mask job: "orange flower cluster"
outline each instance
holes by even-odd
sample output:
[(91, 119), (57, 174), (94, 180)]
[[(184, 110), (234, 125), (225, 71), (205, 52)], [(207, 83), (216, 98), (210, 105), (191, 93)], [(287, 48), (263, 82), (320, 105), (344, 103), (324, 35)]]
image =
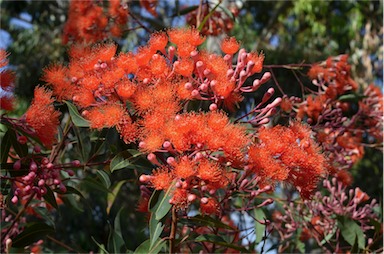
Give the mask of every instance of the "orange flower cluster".
[[(248, 141), (244, 128), (240, 126), (229, 123), (228, 117), (223, 114), (216, 112), (211, 112), (207, 113), (198, 113), (178, 114), (172, 119), (167, 120), (163, 119), (162, 125), (159, 128), (150, 122), (145, 122), (143, 128), (146, 135), (143, 136), (141, 147), (148, 151), (153, 152), (160, 149), (165, 141), (169, 141), (172, 145), (174, 150), (179, 153), (198, 151), (222, 151), (227, 159), (232, 162), (237, 162), (241, 160), (243, 150)], [(154, 140), (158, 140), (158, 145), (153, 147)], [(157, 123), (156, 120), (152, 122)]]
[(31, 105), (25, 114), (26, 121), (28, 125), (32, 127), (35, 131), (37, 136), (42, 142), (46, 147), (51, 147), (56, 140), (56, 136), (58, 129), (60, 113), (59, 111), (56, 111), (53, 105), (54, 99), (50, 96), (52, 96), (52, 92), (47, 90), (42, 87), (36, 87), (34, 93), (34, 98)]
[(4, 66), (5, 67), (8, 65), (7, 54), (5, 50), (1, 49), (0, 50), (0, 84), (1, 88), (0, 95), (0, 101), (1, 109), (9, 111), (13, 110), (14, 102), (14, 98), (12, 94), (12, 91), (14, 87), (14, 81), (15, 77), (14, 73), (8, 70), (4, 70)]
[[(267, 74), (247, 88), (243, 86), (246, 79), (262, 70), (264, 55), (239, 49), (239, 43), (233, 38), (224, 38), (222, 48), (226, 55), (222, 56), (198, 50), (198, 46), (205, 40), (195, 28), (185, 29), (181, 28), (152, 34), (148, 44), (138, 49), (136, 53), (131, 52), (116, 54), (117, 46), (113, 44), (103, 44), (89, 48), (75, 45), (69, 50), (70, 61), (69, 65), (55, 64), (45, 70), (44, 79), (51, 87), (59, 100), (72, 100), (78, 107), (81, 113), (90, 123), (91, 128), (98, 129), (115, 127), (126, 143), (138, 140), (140, 149), (149, 153), (148, 160), (159, 167), (150, 175), (143, 175), (140, 180), (159, 191), (173, 187), (171, 203), (180, 208), (185, 208), (194, 201), (200, 201), (201, 212), (210, 214), (218, 212), (220, 201), (213, 194), (219, 189), (225, 189), (232, 180), (232, 174), (225, 168), (229, 166), (240, 169), (244, 167), (246, 147), (250, 141), (243, 126), (231, 123), (226, 115), (217, 110), (223, 107), (234, 109), (235, 105), (242, 100), (241, 93), (254, 91), (269, 79)], [(288, 178), (275, 180), (287, 180), (302, 188), (303, 193), (309, 192), (314, 183), (302, 184), (302, 170), (290, 165)], [(317, 154), (316, 147), (306, 134), (307, 129), (297, 127), (291, 134), (309, 143), (309, 148), (297, 148), (304, 156), (309, 155), (313, 157)], [(192, 100), (210, 101), (209, 112), (194, 112), (186, 113), (181, 110)], [(294, 160), (296, 156), (289, 155), (292, 161), (283, 163), (297, 164), (307, 171), (309, 166)], [(315, 166), (308, 174), (312, 174), (314, 182), (320, 174)], [(237, 65), (232, 68), (232, 58), (238, 50)], [(273, 95), (269, 93), (264, 99), (263, 104)], [(283, 171), (288, 167), (280, 165)], [(269, 132), (264, 130), (262, 136)]]
[(261, 128), (258, 133), (258, 143), (250, 147), (248, 152), (249, 160), (249, 165), (250, 170), (260, 176), (266, 184), (271, 184), (283, 181), (290, 183), (297, 188), (301, 195), (305, 198), (309, 198), (315, 189), (321, 176), (325, 174), (326, 161), (324, 157), (320, 152), (318, 145), (312, 140), (310, 128), (298, 122), (294, 122), (288, 127), (280, 126), (276, 126), (271, 129)]
[(217, 197), (214, 195), (217, 190), (225, 188), (231, 180), (231, 174), (222, 166), (217, 162), (208, 159), (203, 156), (197, 156), (193, 157), (189, 156), (181, 156), (176, 159), (172, 159), (168, 166), (162, 166), (155, 170), (151, 176), (143, 175), (140, 177), (140, 181), (148, 183), (157, 190), (166, 190), (171, 187), (173, 187), (172, 196), (170, 202), (180, 209), (185, 209), (194, 201), (200, 201), (200, 208), (202, 213), (211, 214), (215, 214), (219, 212), (219, 207)]
[(51, 66), (46, 69), (43, 79), (53, 88), (53, 92), (58, 100), (71, 100), (83, 110), (82, 115), (90, 121), (90, 127), (96, 129), (116, 127), (124, 140), (128, 143), (136, 139), (136, 128), (132, 121), (128, 112), (125, 108), (125, 99), (135, 92), (136, 86), (128, 78), (126, 74), (131, 72), (132, 67), (129, 63), (130, 54), (121, 54), (119, 58), (114, 58), (116, 52), (117, 46), (113, 44), (106, 45), (97, 45), (92, 48), (88, 48), (80, 46), (73, 46), (69, 53), (71, 61), (68, 67), (60, 64), (56, 64)]
[[(113, 44), (103, 44), (92, 47), (74, 46), (69, 50), (70, 62), (69, 67), (58, 63), (47, 68), (43, 78), (52, 88), (58, 100), (71, 100), (80, 107), (83, 116), (91, 122), (91, 128), (116, 127), (122, 137), (127, 143), (135, 140), (137, 135), (136, 126), (132, 121), (125, 106), (128, 101), (134, 105), (137, 115), (142, 116), (138, 122), (143, 127), (140, 133), (146, 144), (146, 150), (153, 151), (161, 147), (164, 140), (159, 133), (164, 133), (164, 123), (175, 117), (176, 113), (181, 110), (181, 103), (196, 99), (211, 101), (210, 109), (215, 110), (222, 105), (233, 109), (235, 104), (242, 100), (241, 91), (254, 91), (257, 87), (242, 87), (245, 79), (256, 72), (261, 72), (264, 56), (253, 53), (247, 53), (242, 49), (239, 53), (237, 68), (233, 69), (231, 62), (232, 55), (220, 56), (197, 50), (197, 46), (203, 43), (204, 39), (196, 29), (171, 29), (166, 32), (154, 33), (146, 46), (141, 47), (135, 54), (131, 52), (116, 54), (117, 46)], [(169, 41), (177, 45), (167, 47)], [(172, 62), (176, 54), (176, 61)]]
[(128, 7), (119, 0), (108, 0), (108, 8), (103, 7), (104, 2), (92, 0), (83, 0), (81, 1), (71, 0), (68, 15), (68, 19), (65, 25), (63, 35), (63, 44), (67, 44), (69, 42), (79, 42), (92, 43), (103, 40), (111, 36), (120, 37), (123, 29), (128, 20)]
[[(155, 126), (155, 124), (148, 124), (143, 126), (143, 130), (148, 134), (142, 138), (142, 141), (139, 146), (146, 150), (151, 149), (154, 151), (164, 151), (169, 153), (175, 157), (168, 157), (166, 166), (161, 166), (153, 172), (153, 176), (142, 176), (141, 180), (144, 182), (149, 182), (155, 189), (166, 190), (170, 187), (173, 181), (176, 181), (174, 190), (172, 193), (171, 203), (182, 209), (187, 208), (189, 204), (197, 199), (200, 200), (200, 208), (202, 213), (206, 213), (213, 214), (219, 211), (218, 201), (213, 194), (219, 189), (223, 189), (228, 185), (231, 175), (224, 166), (229, 164), (233, 167), (240, 167), (242, 163), (244, 149), (248, 142), (244, 128), (230, 123), (228, 118), (223, 114), (216, 112), (210, 112), (208, 113), (199, 113), (177, 114), (174, 118), (162, 123), (160, 128)], [(151, 153), (148, 159), (158, 165), (155, 155)]]

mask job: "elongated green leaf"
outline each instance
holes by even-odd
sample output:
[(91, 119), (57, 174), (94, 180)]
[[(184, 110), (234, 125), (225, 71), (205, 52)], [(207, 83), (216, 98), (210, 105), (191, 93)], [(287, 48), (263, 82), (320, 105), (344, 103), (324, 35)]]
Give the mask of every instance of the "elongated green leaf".
[(22, 247), (27, 246), (45, 237), (47, 234), (54, 233), (55, 231), (52, 227), (47, 225), (47, 224), (39, 222), (35, 222), (37, 223), (32, 223), (26, 226), (25, 230), (14, 238), (13, 241), (12, 246), (17, 248), (18, 247)]
[[(265, 225), (262, 224), (257, 221), (254, 221), (255, 225), (256, 241), (255, 239), (256, 244), (257, 244), (262, 241), (265, 233)], [(260, 221), (265, 221), (263, 220), (267, 218), (266, 217), (264, 212), (261, 208), (259, 209), (254, 209), (254, 215), (256, 219)]]
[(296, 249), (301, 253), (305, 253), (305, 245), (298, 237), (296, 240)]
[(250, 251), (241, 246), (236, 245), (229, 243), (228, 243), (221, 237), (217, 235), (207, 234), (202, 234), (204, 235), (199, 235), (198, 237), (194, 239), (194, 241), (199, 242), (207, 242), (214, 243), (221, 246), (227, 247), (244, 252), (248, 252)]
[(115, 221), (115, 228), (113, 228), (110, 224), (110, 231), (108, 241), (108, 250), (110, 250), (112, 254), (113, 253), (122, 253), (122, 249), (124, 246), (124, 252), (127, 248), (125, 247), (125, 243), (124, 241), (121, 233), (120, 222), (120, 213), (122, 209), (121, 209), (116, 216)]
[(101, 254), (105, 254), (103, 253), (108, 254), (110, 253), (106, 250), (104, 245), (97, 242), (93, 236), (91, 236), (92, 239), (99, 248), (100, 249), (99, 252)]
[(363, 96), (355, 93), (349, 93), (351, 94), (346, 94), (342, 95), (338, 98), (340, 101), (347, 102), (353, 102), (357, 103), (357, 102), (367, 96)]
[(215, 228), (221, 228), (233, 230), (234, 229), (230, 226), (224, 223), (219, 220), (212, 218), (208, 216), (196, 215), (198, 216), (190, 217), (189, 217), (185, 219), (182, 219), (179, 221), (185, 224), (197, 226), (209, 226)]
[(160, 236), (163, 231), (165, 225), (164, 225), (162, 221), (160, 221), (156, 220), (154, 215), (152, 212), (150, 222), (149, 221), (150, 236), (150, 248), (152, 248), (157, 241), (158, 241)]
[(63, 101), (67, 104), (70, 116), (71, 116), (72, 122), (73, 122), (75, 126), (80, 127), (88, 127), (90, 126), (89, 121), (88, 121), (81, 116), (76, 107), (72, 103), (68, 101)]
[(58, 205), (56, 201), (56, 198), (53, 192), (48, 185), (45, 185), (45, 187), (47, 191), (47, 193), (43, 196), (44, 200), (57, 210), (58, 209)]
[(1, 152), (1, 157), (0, 162), (2, 163), (6, 163), (7, 161), (9, 151), (11, 146), (11, 140), (10, 133), (9, 129), (4, 135), (1, 140), (1, 149), (0, 154)]
[(223, 5), (219, 6), (220, 9), (225, 12), (228, 17), (229, 17), (234, 21), (235, 21), (235, 17), (233, 13), (227, 8)]
[(81, 206), (82, 203), (78, 202), (79, 201), (75, 198), (74, 194), (68, 194), (61, 197), (61, 198), (66, 205), (67, 206), (74, 208), (76, 211), (81, 213), (85, 211), (84, 210)]
[(17, 140), (16, 134), (14, 130), (10, 129), (6, 132), (11, 136), (9, 136), (12, 146), (17, 154), (18, 154), (20, 158), (22, 158), (28, 155), (28, 148), (27, 144), (20, 144)]
[(219, 1), (206, 16), (205, 16), (203, 20), (200, 24), (197, 29), (200, 31), (201, 31), (205, 24), (208, 20), (214, 13), (217, 8), (222, 3)]
[(341, 230), (341, 234), (346, 242), (347, 242), (352, 246), (354, 246), (356, 240), (357, 240), (358, 248), (360, 249), (364, 249), (365, 247), (365, 239), (364, 234), (362, 230), (358, 224), (354, 221), (348, 218), (343, 217), (339, 217), (338, 220), (338, 226)]
[(107, 207), (106, 209), (108, 215), (110, 212), (110, 210), (115, 200), (120, 189), (125, 182), (126, 184), (126, 181), (124, 180), (119, 182), (113, 187), (112, 192), (108, 193), (107, 198)]
[(164, 192), (159, 190), (155, 190), (152, 194), (148, 203), (148, 207), (149, 211), (154, 212), (155, 208), (158, 206), (158, 202), (159, 198), (163, 196), (164, 194)]
[(112, 160), (110, 164), (110, 168), (111, 172), (124, 168), (132, 164), (141, 154), (139, 151), (131, 149), (130, 149), (121, 152), (115, 156)]
[[(158, 195), (158, 197), (156, 201), (151, 197), (150, 202), (150, 211), (154, 213), (155, 215), (155, 219), (157, 220), (161, 220), (168, 213), (172, 206), (169, 202), (171, 198), (171, 193), (173, 190), (174, 186), (174, 182), (173, 182), (165, 193), (162, 190), (160, 194), (158, 194), (154, 192), (153, 197)], [(155, 206), (152, 202), (156, 202)]]
[(94, 189), (96, 189), (103, 192), (107, 193), (112, 192), (109, 189), (104, 186), (105, 185), (100, 184), (100, 182), (95, 180), (91, 178), (86, 178), (81, 181), (83, 181), (83, 185), (90, 187)]
[(38, 206), (34, 206), (33, 209), (37, 214), (41, 216), (41, 217), (48, 225), (53, 227), (55, 224), (55, 222), (52, 214), (46, 207)]
[(108, 174), (107, 172), (106, 174), (106, 172), (102, 170), (98, 170), (96, 173), (98, 177), (103, 184), (106, 188), (110, 188), (111, 184), (110, 178)]
[(151, 249), (150, 246), (150, 241), (149, 239), (145, 241), (137, 247), (134, 253), (137, 254), (156, 254), (160, 252), (163, 247), (165, 247), (166, 242), (162, 239), (161, 239), (158, 241), (156, 243)]
[(81, 192), (74, 188), (75, 187), (69, 186), (68, 185), (64, 187), (66, 187), (66, 192), (63, 192), (59, 189), (55, 189), (54, 192), (58, 192), (57, 193), (62, 195), (67, 194), (75, 194), (79, 196), (84, 199), (84, 197)]
[(87, 162), (90, 156), (91, 144), (90, 138), (87, 132), (86, 134), (85, 131), (76, 126), (74, 126), (73, 129), (77, 138), (78, 143), (77, 141), (76, 149), (78, 149), (78, 152), (81, 156), (81, 161), (83, 162)]

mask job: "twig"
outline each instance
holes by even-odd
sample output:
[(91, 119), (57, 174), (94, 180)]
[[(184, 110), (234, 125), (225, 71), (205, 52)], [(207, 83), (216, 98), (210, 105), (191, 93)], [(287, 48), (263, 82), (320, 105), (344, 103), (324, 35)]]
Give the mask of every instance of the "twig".
[(283, 91), (278, 82), (275, 76), (271, 67), (270, 68), (269, 67), (272, 78), (274, 81), (277, 87), (280, 91), (282, 94), (283, 95), (285, 95), (284, 91)]
[(2, 241), (0, 242), (4, 242), (5, 238), (16, 223), (25, 211), (27, 207), (28, 207), (30, 203), (33, 199), (35, 195), (35, 193), (32, 195), (31, 195), (27, 201), (24, 206), (19, 212), (14, 219), (12, 223), (8, 228), (6, 232), (2, 235)]
[(78, 252), (69, 246), (62, 242), (48, 235), (47, 234), (47, 238), (59, 245), (68, 250), (69, 251), (78, 253), (80, 252)]
[(176, 234), (177, 220), (176, 208), (173, 205), (172, 209), (172, 213), (171, 230), (169, 240), (169, 246), (170, 244), (169, 252), (170, 254), (175, 253), (175, 245), (174, 247), (175, 242), (174, 242)]
[(129, 14), (135, 21), (136, 22), (145, 30), (149, 33), (152, 33), (152, 31), (143, 24), (132, 12), (129, 12)]

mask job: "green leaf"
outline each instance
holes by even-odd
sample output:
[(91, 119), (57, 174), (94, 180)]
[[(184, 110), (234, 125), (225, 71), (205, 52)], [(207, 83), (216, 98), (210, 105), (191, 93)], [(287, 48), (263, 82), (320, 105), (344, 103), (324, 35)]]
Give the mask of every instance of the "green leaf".
[(247, 253), (250, 251), (248, 250), (242, 246), (239, 246), (234, 244), (228, 243), (221, 237), (217, 235), (208, 234), (199, 235), (199, 236), (193, 240), (196, 242), (208, 242), (213, 243), (224, 247), (228, 247), (237, 250)]
[(96, 173), (98, 177), (105, 187), (108, 188), (111, 186), (111, 183), (108, 173), (104, 172), (106, 171), (101, 170), (97, 170), (97, 172)]
[(221, 2), (220, 0), (204, 18), (202, 22), (200, 24), (197, 29), (200, 31), (201, 31), (205, 24), (208, 20), (214, 13), (217, 8), (221, 3)]
[(88, 177), (82, 180), (83, 185), (90, 187), (94, 189), (96, 189), (103, 192), (107, 193), (112, 192), (109, 189), (104, 186), (105, 185), (100, 184), (100, 182)]
[(152, 248), (159, 239), (160, 236), (163, 231), (165, 225), (160, 221), (156, 220), (154, 215), (152, 212), (150, 222), (149, 221), (150, 236), (150, 247), (148, 248)]
[(151, 212), (155, 214), (155, 219), (157, 220), (161, 220), (168, 213), (172, 206), (169, 202), (170, 198), (171, 200), (171, 195), (170, 195), (174, 187), (174, 182), (173, 182), (168, 189), (167, 192), (161, 191), (158, 193), (156, 193), (160, 191), (156, 191), (153, 193), (149, 202), (149, 207)]
[(57, 201), (56, 203), (56, 198), (53, 192), (48, 185), (45, 185), (45, 187), (47, 191), (47, 193), (43, 196), (44, 200), (57, 210), (58, 208)]
[(78, 153), (82, 156), (81, 157), (82, 162), (87, 162), (89, 158), (91, 147), (91, 143), (89, 135), (84, 131), (86, 130), (81, 130), (81, 129), (75, 126), (73, 129), (78, 140), (76, 148), (78, 149)]
[(1, 140), (1, 159), (0, 158), (1, 163), (6, 163), (7, 161), (8, 155), (11, 145), (11, 137), (10, 130), (8, 130), (4, 135)]
[(115, 200), (120, 189), (125, 182), (126, 184), (126, 180), (124, 180), (119, 182), (113, 187), (112, 192), (111, 192), (107, 194), (107, 209), (106, 207), (107, 214), (109, 214), (113, 204)]
[(75, 198), (74, 194), (68, 194), (61, 197), (64, 203), (65, 201), (66, 205), (68, 205), (73, 208), (79, 212), (84, 212), (84, 210), (80, 205), (81, 203)]
[(255, 217), (258, 221), (254, 221), (255, 225), (256, 241), (255, 239), (256, 244), (260, 243), (263, 239), (265, 235), (265, 230), (266, 226), (265, 225), (258, 222), (259, 221), (263, 221), (267, 218), (266, 217), (264, 211), (260, 208), (259, 208), (254, 209), (254, 215)]
[(163, 247), (165, 247), (166, 243), (166, 241), (162, 239), (160, 239), (151, 249), (150, 246), (150, 241), (149, 239), (145, 241), (137, 247), (134, 253), (137, 254), (156, 254), (160, 252)]
[(88, 121), (81, 116), (76, 107), (72, 103), (68, 101), (63, 101), (67, 104), (70, 116), (71, 116), (72, 122), (73, 122), (75, 126), (80, 127), (89, 127), (90, 125), (89, 121)]
[(110, 224), (110, 232), (108, 240), (108, 249), (111, 250), (112, 253), (121, 253), (122, 251), (122, 247), (125, 247), (125, 248), (124, 252), (127, 249), (125, 245), (124, 239), (123, 239), (121, 230), (120, 219), (121, 213), (123, 209), (122, 207), (117, 214), (115, 218), (114, 225), (114, 229)]
[(341, 231), (341, 235), (343, 236), (344, 240), (352, 246), (354, 246), (355, 242), (356, 240), (357, 242), (359, 250), (360, 249), (364, 249), (365, 247), (365, 239), (364, 234), (362, 230), (358, 224), (353, 220), (348, 218), (343, 217), (339, 217), (338, 220), (338, 227), (339, 227)]
[(226, 13), (226, 15), (232, 19), (232, 21), (235, 21), (235, 17), (233, 13), (227, 8), (223, 5), (218, 7), (220, 8), (220, 9)]
[(75, 187), (69, 186), (65, 186), (66, 188), (66, 192), (61, 192), (60, 189), (55, 189), (54, 191), (58, 193), (63, 195), (68, 194), (75, 194), (79, 196), (84, 199), (84, 197), (81, 192), (74, 188)]
[(104, 254), (108, 254), (110, 253), (106, 250), (104, 245), (99, 243), (95, 240), (93, 236), (91, 236), (92, 239), (99, 248), (101, 250), (99, 250), (100, 252), (98, 253), (102, 254), (106, 253)]
[(348, 102), (354, 102), (356, 103), (360, 100), (366, 97), (367, 96), (363, 96), (355, 93), (349, 93), (351, 94), (347, 94), (341, 95), (338, 99), (339, 101)]
[(185, 223), (183, 224), (202, 226), (209, 226), (213, 228), (222, 228), (232, 230), (234, 229), (230, 226), (224, 223), (219, 220), (212, 218), (208, 216), (197, 215), (193, 217), (189, 217), (186, 219), (182, 219), (179, 221), (184, 222), (185, 220)]
[(113, 172), (116, 170), (118, 170), (126, 167), (130, 165), (137, 159), (134, 158), (138, 158), (142, 154), (138, 151), (133, 149), (129, 149), (121, 152), (115, 156), (112, 160), (110, 164), (110, 171)]
[(29, 245), (43, 238), (48, 234), (53, 233), (55, 232), (54, 228), (51, 227), (44, 223), (38, 222), (34, 223), (32, 223), (26, 226), (25, 230), (16, 236), (13, 240), (12, 246), (17, 248), (18, 247), (24, 247)]
[(20, 144), (17, 140), (16, 134), (14, 130), (10, 129), (8, 131), (10, 136), (9, 136), (12, 146), (17, 154), (18, 154), (20, 158), (26, 157), (28, 154), (28, 148), (27, 144)]
[(324, 238), (321, 242), (320, 244), (323, 245), (326, 243), (333, 237), (337, 230), (337, 229), (336, 225), (335, 227), (333, 227), (332, 231), (324, 237)]
[(37, 214), (41, 216), (42, 219), (50, 226), (54, 226), (55, 224), (55, 222), (51, 212), (45, 207), (38, 206), (34, 206), (33, 209)]
[(305, 244), (301, 241), (298, 239), (296, 239), (296, 249), (301, 253), (305, 253)]

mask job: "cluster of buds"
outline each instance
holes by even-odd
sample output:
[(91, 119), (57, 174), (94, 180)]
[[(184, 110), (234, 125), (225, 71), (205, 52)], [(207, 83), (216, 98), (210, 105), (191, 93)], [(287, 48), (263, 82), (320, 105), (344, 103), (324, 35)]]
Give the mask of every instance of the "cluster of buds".
[[(25, 200), (32, 195), (36, 195), (36, 199), (41, 199), (47, 192), (47, 188), (54, 189), (58, 189), (62, 192), (66, 192), (66, 188), (61, 179), (62, 166), (57, 166), (52, 163), (47, 157), (43, 157), (36, 155), (31, 158), (22, 158), (18, 160), (13, 164), (13, 168), (15, 172), (23, 170), (23, 171), (27, 171), (26, 175), (18, 177), (8, 178), (13, 181), (15, 186), (14, 195), (11, 200), (15, 205), (19, 200)], [(71, 170), (66, 170), (69, 176), (73, 176), (74, 172)], [(78, 163), (77, 161), (73, 163)]]
[[(331, 180), (324, 180), (323, 185), (328, 194), (324, 194), (317, 192), (311, 200), (306, 200), (302, 203), (296, 204), (292, 202), (288, 205), (284, 205), (284, 215), (277, 210), (273, 215), (273, 226), (279, 234), (282, 239), (291, 239), (297, 232), (301, 232), (300, 241), (307, 241), (310, 239), (315, 239), (318, 245), (323, 247), (326, 252), (332, 251), (336, 252), (342, 249), (339, 238), (341, 236), (338, 224), (338, 215), (356, 222), (364, 233), (375, 228), (371, 222), (379, 219), (374, 211), (378, 204), (374, 198), (369, 202), (369, 196), (358, 188), (348, 190), (346, 186), (335, 178)], [(370, 238), (367, 241), (367, 250), (374, 240), (374, 239)], [(330, 234), (334, 238), (324, 240)], [(281, 246), (282, 249), (288, 246)], [(334, 247), (331, 243), (335, 243)]]

